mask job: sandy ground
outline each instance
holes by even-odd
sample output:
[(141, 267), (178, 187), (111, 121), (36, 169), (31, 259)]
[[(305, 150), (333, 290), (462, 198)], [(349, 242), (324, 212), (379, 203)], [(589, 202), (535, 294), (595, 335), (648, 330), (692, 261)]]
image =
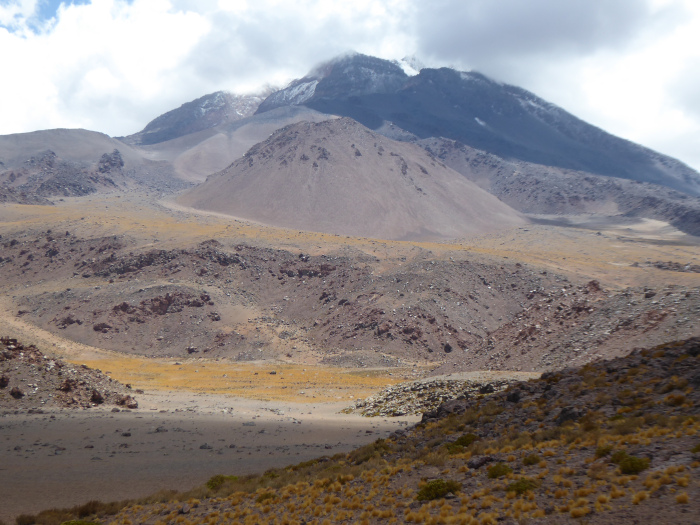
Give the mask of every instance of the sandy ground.
[(345, 404), (304, 404), (276, 403), (204, 394), (157, 392), (139, 396), (139, 410), (115, 412), (105, 409), (48, 411), (43, 414), (0, 414), (0, 519), (10, 521), (20, 513), (33, 513), (47, 508), (72, 506), (96, 499), (108, 501), (139, 497), (164, 489), (185, 490), (201, 484), (215, 474), (240, 475), (297, 463), (322, 456), (345, 452), (382, 437), (404, 425), (415, 423), (419, 417), (379, 419), (337, 413)]

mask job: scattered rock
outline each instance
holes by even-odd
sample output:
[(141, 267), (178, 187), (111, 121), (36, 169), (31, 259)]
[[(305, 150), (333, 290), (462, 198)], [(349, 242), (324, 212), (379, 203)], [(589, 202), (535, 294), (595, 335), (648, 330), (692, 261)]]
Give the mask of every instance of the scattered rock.
[(96, 404), (100, 404), (104, 403), (104, 398), (102, 394), (96, 390), (93, 390), (90, 399), (91, 402)]
[(15, 386), (10, 391), (10, 396), (14, 398), (15, 399), (20, 399), (24, 397), (25, 395), (19, 388)]
[(467, 462), (467, 466), (471, 469), (478, 469), (490, 462), (494, 461), (494, 457), (487, 455), (480, 456), (471, 459)]

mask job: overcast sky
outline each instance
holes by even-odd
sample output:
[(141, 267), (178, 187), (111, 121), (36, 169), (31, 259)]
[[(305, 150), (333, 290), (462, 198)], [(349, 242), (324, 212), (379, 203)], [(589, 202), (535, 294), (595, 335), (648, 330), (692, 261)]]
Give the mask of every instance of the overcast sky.
[(0, 135), (59, 127), (80, 127), (118, 136), (140, 131), (151, 119), (192, 99), (222, 89), (241, 93), (255, 91), (266, 84), (281, 85), (308, 72), (315, 64), (351, 50), (385, 58), (415, 55), (428, 66), (448, 65), (459, 69), (479, 71), (497, 80), (521, 86), (608, 131), (673, 156), (700, 170), (700, 0), (689, 0), (271, 0), (0, 0)]

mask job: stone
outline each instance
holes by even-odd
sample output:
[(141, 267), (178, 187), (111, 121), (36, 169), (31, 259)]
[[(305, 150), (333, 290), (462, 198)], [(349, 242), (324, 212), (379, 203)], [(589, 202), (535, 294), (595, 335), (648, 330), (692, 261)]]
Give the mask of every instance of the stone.
[(560, 413), (555, 420), (555, 424), (560, 425), (568, 421), (574, 421), (578, 419), (582, 416), (581, 411), (573, 407), (569, 406), (561, 409)]
[(129, 409), (137, 409), (138, 407), (138, 403), (133, 397), (129, 395), (126, 395), (121, 397), (117, 400), (117, 404), (121, 406), (123, 406)]
[(10, 396), (14, 398), (15, 399), (21, 399), (25, 394), (17, 387), (13, 387), (10, 391)]
[(467, 466), (471, 469), (478, 469), (486, 464), (494, 461), (494, 458), (491, 456), (485, 455), (487, 456), (480, 456), (471, 459), (467, 462)]
[(521, 392), (518, 390), (514, 390), (510, 392), (509, 392), (505, 399), (509, 402), (516, 403), (520, 401), (521, 397)]
[(493, 385), (489, 383), (485, 385), (484, 385), (479, 389), (479, 393), (483, 395), (488, 394), (494, 393), (495, 389)]
[(105, 401), (103, 395), (96, 390), (93, 389), (91, 396), (90, 401), (95, 404), (101, 404)]

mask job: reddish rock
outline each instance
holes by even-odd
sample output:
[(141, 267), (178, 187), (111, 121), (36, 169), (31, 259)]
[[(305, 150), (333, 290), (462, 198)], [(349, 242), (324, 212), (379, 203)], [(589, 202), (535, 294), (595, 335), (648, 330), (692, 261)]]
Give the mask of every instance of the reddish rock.
[(138, 403), (133, 397), (129, 395), (126, 395), (121, 397), (117, 400), (117, 404), (121, 406), (123, 406), (129, 409), (137, 409), (138, 407)]
[(97, 404), (101, 404), (105, 401), (103, 395), (96, 390), (93, 390), (91, 396), (90, 401), (93, 403)]

